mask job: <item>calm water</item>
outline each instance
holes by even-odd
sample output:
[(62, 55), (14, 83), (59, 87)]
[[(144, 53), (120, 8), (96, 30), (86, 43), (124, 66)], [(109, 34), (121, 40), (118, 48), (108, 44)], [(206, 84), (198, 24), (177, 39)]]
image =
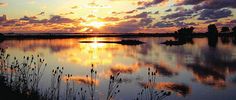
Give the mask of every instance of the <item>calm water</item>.
[[(25, 55), (35, 55), (39, 54), (40, 56), (44, 57), (49, 66), (46, 70), (39, 86), (43, 89), (49, 87), (50, 74), (52, 69), (58, 66), (65, 67), (64, 74), (71, 74), (81, 78), (76, 83), (77, 89), (84, 86), (82, 79), (88, 74), (90, 73), (91, 64), (93, 64), (98, 73), (98, 80), (96, 93), (96, 97), (102, 100), (105, 96), (108, 88), (109, 76), (117, 71), (121, 72), (121, 77), (124, 81), (121, 85), (120, 89), (121, 91), (116, 98), (119, 100), (129, 100), (134, 99), (142, 88), (140, 84), (148, 81), (147, 79), (148, 75), (147, 72), (149, 68), (157, 70), (159, 76), (155, 85), (155, 89), (165, 89), (175, 91), (171, 96), (164, 99), (167, 100), (236, 100), (236, 46), (231, 43), (223, 44), (219, 38), (218, 45), (214, 48), (208, 46), (208, 41), (206, 38), (194, 39), (194, 44), (187, 44), (180, 46), (168, 46), (160, 44), (160, 43), (172, 38), (137, 38), (140, 40), (146, 42), (145, 44), (134, 46), (115, 44), (96, 43), (96, 41), (105, 40), (120, 40), (120, 38), (88, 38), (84, 39), (64, 39), (42, 40), (7, 40), (0, 43), (0, 47), (6, 49), (8, 53), (20, 59)], [(93, 43), (78, 43), (82, 40), (90, 40), (95, 42)], [(170, 88), (167, 87), (176, 86), (176, 85), (180, 87), (176, 89)]]

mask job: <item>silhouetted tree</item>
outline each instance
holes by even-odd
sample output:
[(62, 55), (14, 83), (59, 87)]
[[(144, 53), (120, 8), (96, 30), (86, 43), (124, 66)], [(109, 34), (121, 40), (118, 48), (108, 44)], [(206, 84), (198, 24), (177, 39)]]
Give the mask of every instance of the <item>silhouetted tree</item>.
[(221, 38), (221, 42), (224, 44), (226, 44), (230, 43), (230, 38), (227, 36), (222, 36)]
[(232, 41), (235, 46), (236, 44), (236, 26), (232, 28), (233, 34), (233, 40)]
[(4, 36), (1, 32), (0, 35), (0, 37), (3, 37)]
[(176, 36), (176, 40), (181, 43), (183, 43), (183, 44), (188, 42), (193, 43), (192, 39), (192, 35), (193, 33), (194, 27), (189, 27), (191, 28), (182, 28), (175, 32)]
[(232, 28), (233, 33), (236, 33), (236, 26)]
[(217, 28), (215, 24), (212, 24), (208, 25), (208, 30), (207, 34), (208, 40), (208, 45), (211, 47), (216, 47), (218, 40), (218, 32)]
[(223, 27), (222, 26), (221, 31), (223, 34), (221, 34), (221, 40), (223, 44), (228, 44), (230, 41), (229, 36), (228, 35), (230, 34), (225, 34), (230, 32), (230, 31), (229, 27)]
[(214, 34), (218, 34), (218, 32), (217, 28), (215, 24), (212, 24), (208, 25), (208, 33)]
[(230, 31), (229, 27), (222, 27), (221, 32), (227, 33), (225, 32), (230, 32)]
[(0, 33), (0, 42), (3, 42), (4, 40), (4, 34)]
[(182, 28), (177, 31), (178, 35), (188, 35), (193, 33), (194, 27), (189, 27), (191, 28)]

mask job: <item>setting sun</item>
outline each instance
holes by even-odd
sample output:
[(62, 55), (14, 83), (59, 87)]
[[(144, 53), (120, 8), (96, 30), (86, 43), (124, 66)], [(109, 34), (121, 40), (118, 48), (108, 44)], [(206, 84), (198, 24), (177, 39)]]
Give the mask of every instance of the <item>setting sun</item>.
[(88, 24), (88, 26), (91, 26), (96, 28), (100, 28), (106, 25), (105, 24), (104, 22), (99, 22), (95, 21)]

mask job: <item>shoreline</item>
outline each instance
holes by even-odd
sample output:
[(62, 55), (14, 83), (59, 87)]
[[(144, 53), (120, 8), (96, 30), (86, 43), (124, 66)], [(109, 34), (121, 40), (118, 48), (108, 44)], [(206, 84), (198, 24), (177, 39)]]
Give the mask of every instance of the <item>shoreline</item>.
[[(134, 38), (151, 37), (177, 37), (178, 35), (174, 33), (113, 33), (97, 34), (88, 33), (90, 34), (80, 33), (31, 33), (33, 34), (29, 33), (22, 34), (20, 33), (3, 33), (5, 34), (0, 34), (0, 40), (16, 40), (33, 39), (58, 39), (75, 38), (82, 38), (99, 37), (110, 37), (127, 38)], [(190, 36), (193, 38), (202, 38), (207, 37), (207, 33), (194, 33)], [(219, 37), (224, 36), (233, 36), (233, 33), (221, 33), (218, 35)]]

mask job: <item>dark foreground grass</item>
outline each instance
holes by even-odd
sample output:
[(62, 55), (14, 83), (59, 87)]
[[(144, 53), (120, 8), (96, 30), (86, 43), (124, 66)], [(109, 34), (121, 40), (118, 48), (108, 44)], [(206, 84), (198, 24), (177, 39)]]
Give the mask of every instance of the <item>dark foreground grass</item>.
[[(97, 72), (92, 63), (91, 67), (90, 72), (86, 77), (85, 83), (79, 87), (75, 85), (76, 81), (72, 79), (73, 75), (71, 74), (63, 74), (64, 67), (57, 67), (51, 71), (50, 86), (45, 90), (41, 90), (39, 87), (39, 83), (48, 64), (44, 62), (46, 61), (38, 55), (36, 56), (25, 56), (19, 61), (15, 56), (13, 60), (9, 59), (11, 55), (6, 53), (5, 49), (0, 49), (0, 100), (97, 100), (101, 99), (96, 91), (97, 87)], [(114, 100), (119, 97), (119, 93), (123, 91), (119, 89), (122, 85), (121, 72), (111, 74), (109, 80), (109, 85), (107, 88), (107, 92), (104, 98), (106, 100)], [(151, 87), (146, 87), (141, 91), (148, 91), (142, 94), (137, 96), (137, 100), (160, 100), (170, 95), (170, 92), (161, 91), (159, 92), (150, 86)], [(148, 76), (149, 77), (148, 86), (156, 82), (156, 74), (149, 69)], [(62, 82), (65, 82), (65, 87), (62, 86)], [(155, 95), (159, 93), (162, 95)], [(146, 94), (142, 98), (143, 94)], [(65, 91), (62, 90), (65, 89)]]

